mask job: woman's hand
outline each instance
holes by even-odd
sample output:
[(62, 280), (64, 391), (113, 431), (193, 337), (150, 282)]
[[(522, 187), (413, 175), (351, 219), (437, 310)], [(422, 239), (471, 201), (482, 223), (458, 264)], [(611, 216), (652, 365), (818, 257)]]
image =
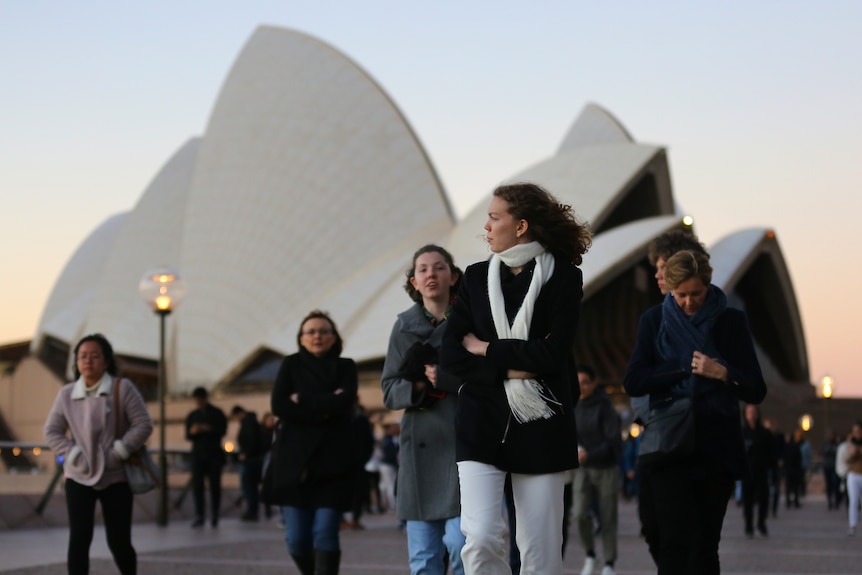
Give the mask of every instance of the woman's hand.
[(299, 393), (294, 393), (289, 396), (290, 401), (291, 401), (296, 404), (298, 404), (299, 397)]
[(427, 364), (425, 366), (425, 375), (427, 379), (428, 379), (432, 386), (436, 386), (437, 369), (437, 365)]
[(527, 371), (511, 369), (507, 369), (507, 379), (536, 379), (538, 375)]
[(486, 351), (489, 343), (479, 339), (476, 335), (471, 332), (465, 335), (462, 340), (463, 347), (471, 354), (483, 357), (486, 355)]
[(693, 374), (709, 378), (716, 379), (727, 382), (728, 373), (726, 367), (717, 361), (696, 350), (693, 354), (691, 365)]

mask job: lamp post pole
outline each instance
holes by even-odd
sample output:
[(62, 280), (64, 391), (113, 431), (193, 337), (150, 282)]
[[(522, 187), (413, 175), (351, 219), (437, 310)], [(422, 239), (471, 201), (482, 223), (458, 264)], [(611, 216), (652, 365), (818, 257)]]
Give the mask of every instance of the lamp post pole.
[(162, 526), (168, 526), (168, 495), (167, 472), (166, 441), (166, 415), (165, 410), (166, 384), (167, 380), (165, 358), (165, 332), (166, 316), (170, 314), (170, 310), (159, 310), (155, 312), (159, 315), (160, 325), (160, 345), (158, 379), (159, 427), (159, 454), (158, 461), (160, 473), (160, 485), (158, 493), (157, 525)]
[(821, 384), (821, 394), (824, 399), (824, 431), (828, 433), (829, 427), (829, 420), (830, 400), (833, 394), (834, 388), (833, 380), (829, 375), (822, 377)]
[(168, 498), (169, 492), (166, 449), (166, 411), (165, 406), (167, 390), (166, 347), (166, 317), (177, 307), (184, 297), (186, 291), (185, 284), (175, 269), (164, 267), (148, 270), (139, 283), (139, 291), (142, 298), (159, 317), (160, 325), (157, 394), (157, 399), (159, 406), (159, 448), (158, 461), (160, 478), (157, 499), (157, 513), (156, 521), (158, 526), (168, 526)]

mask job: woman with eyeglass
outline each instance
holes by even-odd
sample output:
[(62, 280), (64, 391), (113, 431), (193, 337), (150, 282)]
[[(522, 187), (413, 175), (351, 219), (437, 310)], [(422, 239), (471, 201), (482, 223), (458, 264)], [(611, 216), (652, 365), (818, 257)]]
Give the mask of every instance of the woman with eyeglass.
[[(142, 396), (131, 381), (116, 377), (117, 367), (112, 346), (102, 334), (92, 334), (82, 338), (75, 347), (75, 380), (60, 389), (44, 426), (44, 435), (53, 452), (62, 457), (65, 479), (65, 490), (70, 532), (67, 556), (68, 574), (85, 575), (89, 572), (89, 551), (93, 536), (96, 502), (101, 504), (108, 546), (121, 575), (135, 575), (138, 557), (131, 541), (133, 494), (126, 479), (122, 463), (142, 446), (152, 433), (153, 425)], [(113, 407), (119, 404), (119, 414)]]
[(272, 412), (280, 419), (271, 461), (273, 502), (282, 505), (288, 549), (302, 575), (333, 575), (339, 573), (340, 555), (339, 531), (342, 515), (351, 507), (355, 450), (350, 424), (357, 392), (357, 368), (352, 360), (340, 357), (343, 342), (334, 322), (325, 312), (314, 310), (301, 321), (297, 337), (299, 352), (283, 359), (273, 390), (271, 401)]

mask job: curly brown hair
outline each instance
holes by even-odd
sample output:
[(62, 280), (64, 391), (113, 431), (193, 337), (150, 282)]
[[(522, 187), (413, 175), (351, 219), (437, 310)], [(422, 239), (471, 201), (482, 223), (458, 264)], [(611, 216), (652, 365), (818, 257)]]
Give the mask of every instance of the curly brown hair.
[(454, 285), (450, 289), (450, 297), (456, 294), (460, 285), (460, 281), (463, 274), (462, 270), (455, 265), (453, 256), (443, 247), (433, 244), (429, 244), (422, 247), (414, 253), (411, 266), (405, 271), (406, 281), (403, 287), (413, 301), (418, 303), (422, 303), (423, 299), (421, 294), (415, 288), (410, 281), (415, 275), (416, 260), (422, 255), (426, 253), (439, 253), (444, 259), (453, 275), (457, 275), (457, 279)]
[(690, 229), (673, 229), (653, 239), (648, 246), (648, 259), (651, 265), (655, 267), (658, 260), (663, 258), (666, 262), (673, 255), (682, 250), (689, 250), (693, 252), (698, 252), (708, 256), (707, 250)]
[(582, 255), (587, 252), (591, 244), (591, 233), (588, 224), (578, 221), (572, 206), (560, 202), (549, 192), (537, 184), (528, 182), (521, 182), (499, 186), (494, 190), (493, 195), (507, 201), (509, 213), (518, 220), (526, 220), (528, 224), (528, 233), (533, 240), (537, 241), (554, 256), (577, 265), (582, 264)]

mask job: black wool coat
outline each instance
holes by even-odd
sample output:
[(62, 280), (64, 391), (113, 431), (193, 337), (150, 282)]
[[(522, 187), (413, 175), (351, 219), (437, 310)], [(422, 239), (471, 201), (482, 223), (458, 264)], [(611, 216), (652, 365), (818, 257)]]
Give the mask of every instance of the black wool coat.
[[(739, 479), (748, 473), (742, 434), (739, 401), (758, 405), (764, 400), (767, 390), (756, 355), (745, 312), (727, 307), (723, 314), (716, 319), (711, 336), (720, 357), (718, 361), (728, 369), (728, 382), (702, 377), (697, 379), (694, 397), (696, 454), (685, 465), (698, 476), (723, 473)], [(646, 311), (640, 318), (637, 339), (624, 380), (626, 393), (634, 397), (649, 395), (651, 403), (670, 396), (673, 388), (691, 377), (691, 357), (664, 359), (658, 350), (657, 339), (662, 319), (662, 307), (660, 303)]]
[[(457, 299), (447, 322), (440, 353), (440, 366), (461, 379), (456, 418), (456, 457), (458, 461), (476, 461), (493, 465), (504, 471), (525, 474), (552, 473), (577, 468), (577, 434), (574, 411), (579, 391), (573, 348), (583, 292), (581, 271), (573, 264), (556, 259), (554, 274), (543, 287), (536, 302), (528, 340), (498, 339), (493, 322), (487, 290), (488, 261), (470, 265), (465, 272)], [(538, 378), (560, 404), (553, 417), (521, 424), (512, 415), (503, 387), (507, 369), (523, 370), (538, 374)], [(485, 357), (470, 354), (462, 345), (463, 336), (471, 332), (482, 340), (490, 342)]]
[[(319, 359), (303, 349), (298, 353), (285, 358), (280, 369), (273, 389), (271, 401), (272, 412), (279, 418), (279, 426), (272, 453), (272, 493), (270, 503), (307, 508), (324, 507), (347, 511), (351, 504), (355, 453), (359, 449), (350, 426), (357, 392), (358, 379), (356, 365), (351, 359), (341, 358)], [(289, 397), (296, 392), (300, 395), (297, 403), (293, 402)]]

